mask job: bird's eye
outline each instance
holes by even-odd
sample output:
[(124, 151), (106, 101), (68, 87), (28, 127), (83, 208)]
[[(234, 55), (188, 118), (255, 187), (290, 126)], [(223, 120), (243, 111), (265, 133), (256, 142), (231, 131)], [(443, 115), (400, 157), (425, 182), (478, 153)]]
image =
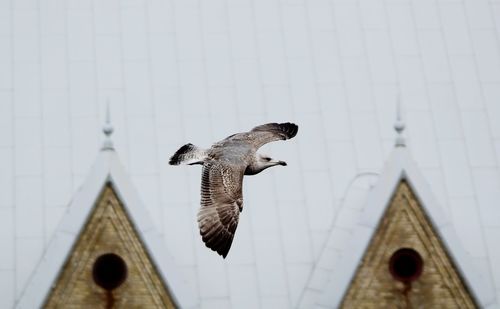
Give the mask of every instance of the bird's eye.
[(270, 160), (271, 162), (271, 158), (267, 157), (264, 159), (269, 162)]

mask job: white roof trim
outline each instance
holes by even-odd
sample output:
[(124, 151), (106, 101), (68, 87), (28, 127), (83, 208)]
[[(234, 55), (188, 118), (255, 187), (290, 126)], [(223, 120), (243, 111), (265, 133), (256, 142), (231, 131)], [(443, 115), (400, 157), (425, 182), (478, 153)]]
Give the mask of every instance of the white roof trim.
[(163, 235), (157, 231), (128, 176), (114, 151), (108, 149), (100, 152), (93, 166), (89, 175), (82, 186), (75, 195), (68, 208), (30, 279), (23, 293), (16, 304), (16, 308), (38, 308), (42, 306), (67, 259), (78, 236), (102, 191), (108, 182), (113, 186), (131, 219), (153, 262), (159, 270), (159, 274), (167, 285), (170, 293), (176, 303), (183, 308), (194, 308), (199, 306), (195, 298), (196, 292), (180, 274), (173, 258), (166, 248)]
[[(377, 226), (399, 183), (403, 178), (407, 181), (423, 207), (438, 234), (466, 284), (480, 306), (485, 307), (493, 305), (496, 301), (491, 293), (481, 293), (481, 287), (485, 286), (484, 282), (485, 278), (480, 275), (473, 264), (470, 256), (464, 249), (455, 232), (451, 221), (444, 213), (434, 197), (429, 186), (420, 172), (416, 164), (410, 156), (406, 147), (396, 147), (385, 166), (375, 187), (369, 192), (359, 219), (353, 228), (353, 233), (345, 243), (344, 247), (339, 251), (342, 256), (331, 270), (331, 276), (321, 292), (314, 288), (309, 281), (307, 289), (320, 295), (317, 300), (316, 305), (322, 308), (337, 308), (341, 302), (375, 231)], [(324, 255), (328, 256), (328, 250), (324, 250), (316, 265), (311, 278), (318, 277), (313, 273), (325, 271), (325, 259)], [(328, 247), (331, 241), (337, 223), (335, 223), (326, 245)]]

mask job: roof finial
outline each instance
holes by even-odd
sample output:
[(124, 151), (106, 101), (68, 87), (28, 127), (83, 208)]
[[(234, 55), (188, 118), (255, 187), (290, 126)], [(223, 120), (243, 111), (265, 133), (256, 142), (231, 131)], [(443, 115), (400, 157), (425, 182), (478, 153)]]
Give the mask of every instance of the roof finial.
[(401, 110), (401, 96), (402, 95), (398, 94), (396, 105), (396, 121), (394, 125), (394, 128), (397, 133), (395, 144), (396, 147), (406, 147), (406, 143), (405, 139), (402, 134), (405, 128), (405, 124), (402, 119)]
[(114, 147), (111, 138), (111, 134), (113, 133), (114, 129), (111, 123), (110, 118), (110, 103), (108, 98), (106, 101), (106, 108), (105, 123), (103, 126), (102, 130), (105, 135), (105, 139), (102, 146), (101, 150), (114, 150)]

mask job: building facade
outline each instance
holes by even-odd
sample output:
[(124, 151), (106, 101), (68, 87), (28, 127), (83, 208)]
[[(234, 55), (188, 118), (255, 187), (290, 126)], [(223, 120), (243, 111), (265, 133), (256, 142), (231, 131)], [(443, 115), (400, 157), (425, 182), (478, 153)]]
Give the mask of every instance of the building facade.
[[(0, 267), (0, 308), (29, 308), (66, 300), (72, 284), (83, 281), (78, 291), (107, 303), (107, 284), (92, 277), (98, 258), (112, 252), (110, 244), (134, 244), (135, 251), (119, 249), (110, 260), (126, 265), (127, 279), (109, 283), (113, 295), (120, 289), (144, 289), (145, 300), (158, 304), (206, 308), (282, 308), (347, 307), (370, 302), (380, 293), (401, 305), (418, 303), (434, 284), (445, 286), (442, 299), (460, 299), (471, 307), (500, 308), (500, 206), (500, 2), (496, 0), (398, 0), (376, 1), (312, 0), (78, 0), (0, 0)], [(289, 164), (244, 179), (244, 207), (231, 251), (225, 260), (205, 247), (199, 235), (196, 216), (199, 205), (201, 170), (196, 167), (169, 167), (168, 158), (181, 146), (189, 142), (204, 147), (227, 136), (266, 122), (297, 122), (300, 131), (293, 140), (268, 145), (260, 150)], [(114, 206), (110, 226), (122, 226), (99, 242), (86, 242), (103, 251), (83, 249), (86, 226), (99, 216), (97, 205)], [(406, 222), (414, 222), (407, 235), (425, 235), (410, 243), (405, 236), (395, 240), (386, 230), (403, 231), (409, 224), (389, 225), (407, 205)], [(403, 144), (396, 147), (393, 126), (399, 101), (404, 125)], [(110, 105), (113, 149), (102, 146), (107, 101)], [(401, 255), (414, 267), (409, 276), (397, 271)], [(72, 258), (86, 267), (69, 275)], [(384, 277), (376, 282), (365, 282), (370, 273)], [(360, 285), (373, 295), (358, 293)], [(113, 202), (98, 203), (104, 195)]]

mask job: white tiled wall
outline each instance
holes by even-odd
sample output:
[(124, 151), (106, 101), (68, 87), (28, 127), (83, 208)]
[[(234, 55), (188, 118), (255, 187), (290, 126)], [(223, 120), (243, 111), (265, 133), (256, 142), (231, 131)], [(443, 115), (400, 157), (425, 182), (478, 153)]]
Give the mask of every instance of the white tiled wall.
[[(110, 101), (115, 132), (113, 138), (119, 154), (156, 225), (166, 235), (167, 245), (183, 272), (198, 292), (202, 308), (287, 308), (314, 301), (316, 291), (302, 291), (336, 215), (348, 221), (359, 215), (356, 211), (339, 212), (342, 203), (358, 203), (364, 196), (349, 184), (359, 171), (379, 171), (392, 148), (396, 100), (400, 94), (410, 150), (447, 214), (452, 218), (465, 249), (480, 262), (482, 271), (491, 273), (491, 283), (500, 299), (500, 277), (498, 248), (500, 176), (500, 6), (497, 0), (451, 1), (238, 0), (24, 1), (0, 0), (0, 247), (9, 249), (0, 255), (0, 307), (11, 307), (23, 288), (71, 198), (87, 174), (99, 148), (106, 101)], [(190, 142), (206, 148), (215, 140), (269, 121), (293, 121), (301, 126), (296, 139), (266, 147), (263, 151), (290, 164), (244, 180), (245, 206), (232, 250), (225, 261), (203, 246), (197, 230), (196, 211), (199, 201), (200, 167), (170, 167), (167, 158), (182, 144)]]

